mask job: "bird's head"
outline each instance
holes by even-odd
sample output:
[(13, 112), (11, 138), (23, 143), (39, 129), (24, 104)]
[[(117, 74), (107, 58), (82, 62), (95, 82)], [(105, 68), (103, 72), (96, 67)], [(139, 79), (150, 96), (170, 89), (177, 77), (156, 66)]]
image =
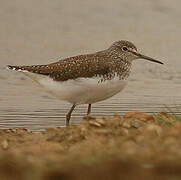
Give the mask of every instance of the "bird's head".
[(152, 58), (139, 53), (137, 50), (136, 46), (132, 43), (128, 41), (122, 40), (120, 41), (114, 42), (110, 48), (112, 50), (122, 59), (126, 61), (131, 62), (136, 59), (143, 59), (157, 63), (162, 64), (164, 64), (160, 61)]

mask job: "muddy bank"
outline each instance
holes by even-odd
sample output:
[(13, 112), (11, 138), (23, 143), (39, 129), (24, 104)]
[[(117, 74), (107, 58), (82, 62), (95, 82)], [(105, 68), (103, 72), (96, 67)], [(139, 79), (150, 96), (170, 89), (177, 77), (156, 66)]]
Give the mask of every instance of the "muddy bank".
[(106, 118), (85, 117), (80, 125), (76, 126), (55, 128), (49, 128), (42, 132), (31, 132), (26, 129), (12, 129), (0, 130), (0, 179), (40, 179), (44, 180), (61, 179), (145, 179), (166, 179), (181, 178), (181, 143), (180, 139), (181, 135), (181, 127), (180, 118), (166, 113), (162, 113), (155, 115), (150, 115), (138, 112), (127, 113), (123, 116), (117, 116)]

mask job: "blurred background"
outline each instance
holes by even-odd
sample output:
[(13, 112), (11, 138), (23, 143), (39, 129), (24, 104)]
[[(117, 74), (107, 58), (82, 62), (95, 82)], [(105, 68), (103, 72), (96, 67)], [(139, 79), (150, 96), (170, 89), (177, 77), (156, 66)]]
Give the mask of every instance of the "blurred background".
[[(48, 127), (64, 125), (65, 115), (71, 105), (60, 101), (51, 96), (29, 79), (20, 73), (6, 70), (6, 64), (18, 65), (47, 64), (58, 60), (57, 57), (66, 57), (81, 54), (90, 53), (107, 48), (115, 41), (123, 39), (131, 41), (137, 46), (139, 51), (144, 54), (165, 62), (164, 66), (141, 60), (134, 62), (133, 67), (128, 86), (118, 95), (108, 100), (93, 105), (92, 116), (105, 116), (117, 114), (123, 114), (130, 111), (139, 111), (153, 113), (168, 109), (178, 114), (181, 114), (181, 54), (180, 50), (181, 44), (181, 13), (180, 9), (181, 5), (181, 1), (177, 0), (172, 1), (168, 0), (147, 0), (129, 1), (125, 0), (103, 1), (90, 0), (86, 1), (80, 0), (75, 1), (53, 0), (55, 1), (43, 0), (34, 0), (28, 1), (20, 0), (8, 1), (0, 0), (0, 97), (0, 128), (22, 127), (29, 128), (33, 130), (40, 130)], [(72, 120), (73, 124), (78, 124), (87, 111), (87, 105), (82, 105), (77, 107), (73, 115)]]

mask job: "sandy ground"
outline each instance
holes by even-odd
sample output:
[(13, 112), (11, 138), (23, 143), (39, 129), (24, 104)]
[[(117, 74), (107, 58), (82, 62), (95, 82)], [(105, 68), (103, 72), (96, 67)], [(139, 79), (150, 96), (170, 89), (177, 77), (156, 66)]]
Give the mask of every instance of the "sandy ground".
[(180, 140), (181, 132), (181, 119), (173, 115), (169, 115), (163, 112), (154, 116), (138, 112), (132, 112), (121, 116), (115, 116), (112, 118), (103, 118), (85, 117), (79, 126), (72, 126), (65, 128), (49, 128), (42, 132), (33, 133), (25, 129), (16, 129), (0, 130), (0, 179), (13, 180), (27, 180), (32, 179), (45, 180), (60, 179), (64, 180), (77, 179), (127, 179), (160, 179), (172, 180), (181, 178), (181, 154), (180, 150), (181, 146)]

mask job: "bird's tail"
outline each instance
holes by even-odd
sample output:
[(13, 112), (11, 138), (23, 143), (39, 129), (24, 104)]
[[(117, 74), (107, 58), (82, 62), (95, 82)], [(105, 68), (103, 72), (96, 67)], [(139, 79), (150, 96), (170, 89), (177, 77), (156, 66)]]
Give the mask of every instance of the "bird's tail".
[(7, 65), (7, 69), (19, 71), (22, 71), (26, 69), (22, 66), (15, 66)]
[(40, 74), (47, 75), (49, 74), (51, 69), (46, 66), (48, 65), (39, 65), (23, 66), (15, 66), (7, 65), (7, 69), (18, 71), (23, 72), (28, 72)]

